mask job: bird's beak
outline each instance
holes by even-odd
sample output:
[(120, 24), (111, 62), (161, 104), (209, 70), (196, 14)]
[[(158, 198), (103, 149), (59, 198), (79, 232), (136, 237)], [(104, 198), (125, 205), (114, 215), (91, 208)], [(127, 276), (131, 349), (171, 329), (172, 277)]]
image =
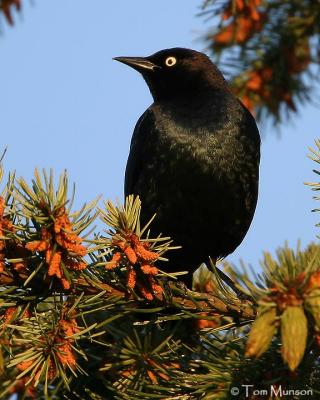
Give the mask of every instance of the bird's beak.
[(129, 66), (142, 73), (146, 71), (153, 71), (156, 69), (160, 68), (160, 67), (150, 61), (146, 58), (140, 57), (116, 57), (112, 59), (115, 60), (125, 64)]

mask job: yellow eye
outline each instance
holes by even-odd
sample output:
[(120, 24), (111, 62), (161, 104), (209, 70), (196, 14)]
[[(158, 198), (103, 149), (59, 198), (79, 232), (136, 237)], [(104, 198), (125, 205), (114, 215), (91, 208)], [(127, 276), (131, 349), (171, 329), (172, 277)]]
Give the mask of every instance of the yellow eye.
[(171, 56), (169, 57), (165, 60), (165, 62), (166, 66), (170, 67), (174, 66), (177, 62), (176, 58), (172, 56)]

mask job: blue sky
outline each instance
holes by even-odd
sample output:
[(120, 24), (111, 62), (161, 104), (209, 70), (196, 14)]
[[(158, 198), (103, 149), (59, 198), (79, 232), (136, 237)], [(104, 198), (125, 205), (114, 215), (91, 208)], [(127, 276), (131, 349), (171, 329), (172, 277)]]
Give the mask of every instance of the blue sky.
[[(143, 56), (168, 47), (188, 47), (203, 51), (206, 45), (200, 38), (210, 26), (197, 16), (201, 0), (152, 1), (148, 0), (97, 1), (37, 1), (33, 6), (25, 0), (23, 4), (23, 14), (15, 16), (16, 24), (13, 30), (1, 21), (3, 34), (0, 38), (0, 105), (1, 137), (0, 148), (9, 146), (4, 165), (7, 172), (14, 169), (27, 179), (31, 178), (35, 167), (53, 168), (57, 176), (66, 167), (71, 182), (76, 182), (77, 191), (76, 202), (77, 207), (101, 193), (104, 199), (123, 199), (123, 177), (132, 132), (137, 119), (152, 101), (148, 89), (140, 76), (134, 71), (112, 60), (113, 56)], [(319, 220), (319, 216), (309, 211), (316, 206), (310, 190), (302, 182), (317, 179), (311, 170), (316, 166), (307, 158), (308, 148), (320, 134), (318, 111), (315, 106), (309, 106), (302, 109), (301, 114), (281, 128), (281, 135), (269, 124), (259, 125), (263, 138), (262, 151), (260, 195), (256, 214), (251, 228), (243, 243), (227, 260), (237, 263), (240, 257), (256, 267), (264, 249), (273, 252), (287, 240), (291, 246), (296, 246), (298, 239), (305, 245), (316, 238), (317, 230), (314, 226)]]

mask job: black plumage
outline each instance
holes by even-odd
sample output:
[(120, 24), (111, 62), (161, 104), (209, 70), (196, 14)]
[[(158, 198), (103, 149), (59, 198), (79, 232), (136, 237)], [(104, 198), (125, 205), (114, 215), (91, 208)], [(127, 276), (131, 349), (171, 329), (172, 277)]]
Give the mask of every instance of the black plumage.
[[(151, 230), (156, 234), (161, 233), (171, 236), (176, 244), (182, 245), (182, 249), (169, 253), (170, 263), (161, 265), (163, 270), (172, 271), (188, 270), (192, 272), (203, 262), (207, 262), (210, 255), (213, 259), (223, 258), (235, 250), (246, 235), (254, 214), (258, 193), (260, 150), (260, 136), (253, 116), (231, 92), (221, 73), (205, 54), (191, 50), (179, 48), (173, 48), (158, 52), (148, 57), (120, 57), (114, 58), (132, 67), (141, 73), (148, 85), (153, 97), (154, 102), (138, 120), (133, 134), (125, 177), (125, 195), (135, 194), (140, 196), (142, 203), (142, 222), (147, 222), (153, 214), (158, 213)], [(190, 284), (191, 274), (184, 280)]]

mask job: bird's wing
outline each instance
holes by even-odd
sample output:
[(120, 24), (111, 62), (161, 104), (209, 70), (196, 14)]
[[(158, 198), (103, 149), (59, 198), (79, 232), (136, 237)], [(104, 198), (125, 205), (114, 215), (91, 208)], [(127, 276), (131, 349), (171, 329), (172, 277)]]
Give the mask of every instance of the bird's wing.
[(261, 141), (259, 131), (255, 120), (252, 114), (251, 113), (244, 105), (240, 100), (238, 100), (244, 112), (244, 124), (242, 127), (250, 137), (252, 141), (254, 141), (256, 145), (259, 152), (258, 158), (260, 161), (260, 149)]
[(139, 177), (145, 163), (152, 153), (151, 144), (151, 136), (155, 134), (154, 123), (154, 117), (153, 112), (149, 109), (147, 109), (138, 120), (131, 140), (130, 151), (126, 167), (124, 191), (126, 197), (130, 194), (136, 194)]

